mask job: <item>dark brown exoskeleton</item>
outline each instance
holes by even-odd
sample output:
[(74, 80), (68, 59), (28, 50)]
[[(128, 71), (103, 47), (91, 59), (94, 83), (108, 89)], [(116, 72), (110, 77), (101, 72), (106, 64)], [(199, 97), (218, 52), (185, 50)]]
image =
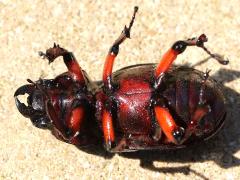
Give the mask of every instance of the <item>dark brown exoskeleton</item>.
[[(103, 81), (92, 82), (87, 75), (81, 68), (72, 53), (55, 44), (53, 48), (48, 49), (46, 53), (40, 52), (40, 56), (49, 60), (49, 63), (53, 62), (57, 57), (62, 56), (65, 64), (68, 68), (68, 72), (62, 74), (53, 79), (41, 79), (35, 82), (28, 80), (29, 84), (22, 86), (16, 91), (14, 95), (18, 109), (23, 116), (30, 118), (35, 127), (50, 129), (57, 138), (80, 147), (86, 145), (103, 143), (107, 151), (114, 152), (119, 152), (148, 149), (156, 149), (179, 148), (208, 139), (214, 135), (221, 127), (225, 119), (226, 113), (225, 103), (220, 84), (209, 77), (209, 70), (204, 73), (191, 68), (181, 67), (171, 67), (172, 63), (176, 58), (180, 54), (185, 50), (187, 46), (193, 46), (200, 47), (221, 64), (226, 64), (229, 62), (218, 55), (211, 53), (204, 45), (208, 38), (203, 34), (197, 38), (180, 41), (175, 42), (171, 48), (164, 54), (158, 65), (154, 64), (145, 64), (126, 67), (112, 74), (112, 69), (114, 61), (119, 51), (119, 46), (125, 39), (130, 38), (130, 30), (135, 19), (135, 14), (139, 8), (135, 7), (133, 16), (131, 21), (129, 27), (125, 27), (118, 39), (114, 42), (110, 49), (106, 58), (103, 74)], [(29, 95), (27, 99), (27, 106), (18, 99), (18, 96), (26, 93)]]

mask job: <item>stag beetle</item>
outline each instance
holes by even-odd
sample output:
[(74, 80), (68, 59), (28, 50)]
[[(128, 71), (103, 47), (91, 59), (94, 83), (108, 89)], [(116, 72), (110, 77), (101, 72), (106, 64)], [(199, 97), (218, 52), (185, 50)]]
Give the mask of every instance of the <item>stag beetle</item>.
[[(211, 53), (204, 45), (208, 38), (203, 34), (198, 37), (185, 40), (176, 41), (168, 51), (162, 57), (159, 64), (142, 64), (129, 66), (112, 73), (113, 64), (115, 59), (118, 54), (120, 44), (130, 37), (130, 31), (133, 24), (138, 7), (135, 7), (129, 26), (124, 28), (120, 35), (112, 45), (106, 57), (103, 73), (102, 81), (93, 82), (89, 78), (85, 71), (83, 71), (72, 53), (54, 43), (53, 47), (46, 50), (46, 53), (39, 52), (40, 57), (47, 59), (51, 63), (61, 55), (69, 71), (58, 76), (54, 79), (41, 79), (35, 82), (28, 79), (29, 84), (23, 86), (17, 89), (14, 95), (17, 107), (21, 114), (26, 117), (31, 119), (32, 123), (38, 128), (49, 129), (58, 139), (75, 145), (80, 147), (92, 144), (97, 144), (101, 143), (108, 152), (122, 152), (152, 149), (173, 149), (185, 147), (192, 144), (209, 139), (221, 128), (225, 120), (226, 114), (226, 109), (224, 96), (222, 92), (222, 86), (216, 81), (209, 76), (209, 71), (203, 72), (191, 68), (181, 67), (174, 67), (172, 64), (179, 54), (183, 53), (188, 46), (195, 46), (202, 49), (213, 58), (222, 64), (227, 64), (229, 60), (224, 60), (220, 55)], [(27, 99), (27, 105), (21, 102), (17, 97), (26, 93), (29, 95)]]

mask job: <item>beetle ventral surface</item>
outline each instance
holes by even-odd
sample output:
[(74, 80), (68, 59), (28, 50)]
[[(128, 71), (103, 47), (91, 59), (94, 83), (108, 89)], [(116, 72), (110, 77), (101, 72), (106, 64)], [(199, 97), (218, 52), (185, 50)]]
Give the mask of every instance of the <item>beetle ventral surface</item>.
[[(94, 82), (86, 81), (85, 84), (74, 79), (70, 73), (65, 73), (52, 80), (48, 80), (44, 79), (30, 85), (22, 87), (16, 91), (15, 95), (18, 109), (25, 116), (30, 118), (34, 125), (38, 127), (45, 126), (50, 129), (57, 138), (66, 142), (74, 144), (79, 147), (89, 145), (106, 143), (105, 147), (107, 151), (116, 152), (123, 152), (131, 150), (156, 149), (173, 149), (187, 146), (207, 139), (216, 133), (222, 125), (226, 114), (224, 97), (221, 91), (221, 85), (209, 77), (205, 78), (206, 74), (190, 68), (172, 68), (165, 74), (160, 86), (156, 89), (153, 85), (155, 80), (154, 73), (156, 66), (155, 64), (144, 64), (127, 67), (113, 73), (111, 82), (113, 87), (110, 92), (105, 92), (104, 87), (100, 86)], [(20, 103), (17, 96), (26, 92), (29, 94), (28, 101), (28, 107)], [(167, 109), (163, 114), (157, 111), (158, 107)], [(40, 105), (48, 107), (34, 108), (41, 98)], [(154, 138), (160, 127), (161, 132), (158, 139)], [(38, 96), (33, 95), (38, 92)], [(102, 134), (105, 136), (103, 141)], [(112, 147), (114, 142), (115, 147)]]
[[(30, 119), (33, 124), (38, 128), (49, 129), (56, 138), (79, 147), (102, 144), (106, 151), (113, 152), (121, 152), (156, 149), (175, 149), (184, 147), (207, 140), (215, 134), (221, 128), (226, 117), (227, 112), (225, 106), (225, 101), (220, 84), (209, 76), (209, 71), (203, 73), (192, 68), (176, 67), (171, 68), (173, 61), (190, 46), (195, 46), (203, 49), (212, 58), (225, 65), (229, 62), (219, 55), (214, 54), (206, 48), (205, 43), (209, 40), (204, 33), (197, 37), (176, 41), (168, 51), (162, 56), (158, 65), (154, 64), (149, 64), (135, 65), (124, 68), (114, 73), (112, 71), (114, 62), (119, 52), (119, 47), (126, 39), (130, 38), (131, 29), (135, 20), (138, 8), (136, 5), (129, 25), (124, 27), (119, 37), (115, 40), (106, 57), (103, 72), (103, 77), (102, 81), (95, 82), (90, 80), (86, 72), (84, 72), (72, 52), (65, 49), (58, 44), (54, 43), (53, 47), (47, 49), (46, 52), (39, 51), (39, 55), (44, 59), (48, 60), (49, 64), (54, 62), (56, 58), (62, 57), (68, 71), (59, 75), (54, 79), (40, 79), (34, 82), (28, 78), (29, 83), (18, 88), (14, 94), (16, 105), (20, 113), (24, 116)], [(18, 96), (28, 94), (26, 105), (19, 100)]]
[[(178, 179), (239, 179), (239, 123), (238, 119), (239, 109), (239, 60), (240, 55), (238, 46), (240, 39), (236, 38), (239, 33), (238, 23), (239, 19), (237, 1), (227, 1), (171, 2), (155, 1), (132, 3), (123, 1), (119, 2), (101, 1), (96, 2), (84, 1), (78, 2), (74, 1), (68, 2), (64, 1), (48, 2), (37, 1), (33, 3), (10, 1), (6, 0), (0, 3), (0, 16), (2, 20), (0, 24), (2, 32), (0, 38), (2, 43), (0, 57), (1, 78), (0, 87), (0, 114), (2, 118), (0, 135), (1, 139), (1, 170), (0, 174), (3, 179), (29, 178), (36, 179), (43, 178), (86, 179), (90, 177), (94, 179), (104, 178), (111, 179), (135, 178), (150, 179), (163, 178)], [(59, 141), (47, 130), (38, 129), (32, 126), (30, 119), (23, 117), (15, 107), (15, 103), (12, 97), (15, 90), (25, 84), (32, 84), (25, 81), (28, 77), (35, 83), (39, 78), (46, 79), (52, 79), (67, 70), (60, 57), (48, 67), (48, 62), (39, 58), (36, 52), (45, 50), (52, 46), (54, 42), (73, 53), (82, 69), (86, 71), (93, 81), (101, 80), (105, 58), (110, 47), (126, 25), (128, 27), (131, 18), (134, 5), (139, 5), (139, 9), (131, 31), (131, 39), (126, 39), (119, 49), (119, 53), (114, 62), (113, 72), (123, 67), (136, 64), (149, 63), (154, 63), (158, 64), (163, 54), (168, 51), (175, 41), (195, 37), (204, 33), (208, 36), (209, 41), (206, 45), (211, 51), (227, 56), (231, 61), (229, 66), (221, 66), (211, 59), (193, 68), (206, 72), (206, 68), (211, 69), (210, 76), (225, 85), (223, 93), (226, 98), (228, 117), (224, 127), (217, 136), (205, 143), (200, 143), (195, 146), (174, 151), (152, 151), (116, 154), (112, 159), (105, 159), (105, 154), (101, 148), (105, 147), (103, 141), (102, 123), (98, 121), (92, 124), (85, 123), (85, 115), (94, 115), (99, 112), (91, 113), (95, 108), (91, 93), (84, 97), (85, 92), (71, 86), (71, 81), (63, 78), (61, 82), (72, 88), (71, 93), (61, 93), (57, 96), (68, 102), (70, 106), (60, 106), (62, 107), (71, 107), (65, 111), (68, 117), (73, 115), (65, 121), (68, 130), (63, 136), (59, 133), (53, 134), (60, 138), (72, 143), (77, 143), (79, 134), (84, 132), (89, 138), (81, 136), (84, 143), (99, 143), (99, 149), (90, 147), (81, 149), (66, 143)], [(199, 99), (198, 92), (199, 86), (197, 82), (185, 83), (179, 86), (190, 92), (178, 92), (190, 95), (181, 108), (189, 106), (188, 113), (179, 115), (172, 110), (168, 110), (178, 126), (185, 128), (190, 116), (195, 110), (194, 102)], [(181, 65), (188, 63), (194, 65), (209, 56), (196, 47), (187, 47), (183, 54), (179, 55), (175, 63)], [(116, 124), (119, 103), (113, 98), (107, 103), (112, 104), (113, 125), (115, 137), (121, 137), (111, 144), (114, 149), (119, 142), (124, 147), (125, 140), (121, 141), (122, 127)], [(156, 119), (151, 118), (151, 125), (156, 125), (148, 138), (166, 139), (165, 134), (156, 124)], [(174, 94), (176, 83), (169, 83), (170, 91), (163, 87), (164, 94)], [(165, 108), (177, 105), (173, 95), (166, 95), (171, 97)], [(205, 107), (198, 110), (194, 117), (199, 117), (209, 110)], [(75, 93), (78, 99), (84, 100), (84, 103), (67, 99)], [(80, 113), (79, 109), (74, 112), (72, 108), (84, 108), (91, 112)], [(143, 144), (144, 137), (138, 137), (139, 141), (133, 145)], [(159, 99), (159, 101), (150, 103), (161, 105), (166, 102)], [(179, 145), (165, 142), (177, 147), (188, 142), (183, 140)], [(89, 88), (97, 93), (96, 85)], [(27, 95), (19, 98), (25, 102)], [(102, 96), (103, 101), (111, 95)], [(146, 169), (140, 167), (140, 161), (146, 161), (141, 163)], [(83, 118), (74, 120), (80, 114)], [(80, 122), (77, 127), (72, 122)], [(205, 121), (200, 121), (200, 125), (204, 125)], [(220, 113), (223, 111), (216, 111), (212, 114)], [(151, 117), (154, 112), (150, 109)], [(150, 89), (155, 85), (150, 84)], [(65, 122), (62, 116), (61, 122)], [(95, 141), (96, 136), (100, 138)], [(116, 84), (115, 88), (120, 88)], [(171, 129), (167, 127), (165, 131)], [(41, 127), (45, 126), (42, 122)], [(34, 97), (38, 96), (37, 92)]]

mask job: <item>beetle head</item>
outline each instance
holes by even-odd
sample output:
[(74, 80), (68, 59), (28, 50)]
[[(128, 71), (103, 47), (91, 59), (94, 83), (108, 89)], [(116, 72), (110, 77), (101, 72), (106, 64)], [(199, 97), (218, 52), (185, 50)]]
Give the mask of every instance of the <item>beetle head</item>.
[[(45, 105), (45, 97), (43, 93), (36, 85), (37, 84), (26, 84), (28, 85), (24, 85), (17, 89), (14, 95), (16, 105), (20, 113), (24, 116), (31, 119), (32, 122), (36, 127), (45, 129), (50, 127), (51, 124), (49, 119), (46, 114)], [(18, 97), (20, 95), (25, 95), (23, 94), (27, 94), (29, 95), (27, 98), (27, 104), (29, 105), (26, 105), (19, 100)]]

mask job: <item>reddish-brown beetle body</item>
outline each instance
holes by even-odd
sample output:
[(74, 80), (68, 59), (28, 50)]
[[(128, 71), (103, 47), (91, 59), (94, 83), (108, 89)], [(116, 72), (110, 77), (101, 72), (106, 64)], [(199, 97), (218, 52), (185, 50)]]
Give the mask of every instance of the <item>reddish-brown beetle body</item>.
[[(229, 62), (222, 59), (219, 55), (212, 54), (204, 45), (208, 38), (203, 34), (197, 38), (175, 42), (171, 48), (166, 52), (158, 64), (146, 64), (130, 66), (112, 73), (113, 63), (119, 51), (119, 46), (125, 39), (130, 37), (130, 30), (134, 21), (137, 8), (135, 8), (133, 17), (128, 28), (125, 27), (118, 39), (112, 45), (106, 58), (103, 74), (103, 81), (92, 82), (87, 75), (81, 68), (72, 53), (55, 44), (53, 48), (49, 48), (46, 53), (40, 52), (41, 56), (48, 59), (51, 64), (58, 56), (63, 56), (64, 62), (68, 69), (68, 71), (51, 80), (41, 79), (35, 82), (28, 80), (29, 84), (22, 86), (16, 91), (14, 95), (18, 109), (24, 116), (30, 118), (33, 124), (37, 127), (50, 129), (55, 136), (59, 139), (77, 146), (84, 146), (94, 144), (103, 144), (107, 151), (114, 152), (122, 152), (135, 150), (179, 148), (208, 139), (214, 135), (220, 128), (223, 124), (226, 114), (225, 103), (221, 85), (209, 77), (209, 70), (204, 73), (187, 67), (171, 67), (173, 61), (185, 50), (187, 46), (196, 46), (201, 48), (207, 52), (210, 56), (222, 64), (226, 64)], [(19, 101), (18, 96), (26, 93), (30, 95), (27, 99), (28, 107)]]
[[(159, 141), (155, 141), (152, 137), (156, 128), (152, 124), (156, 122), (154, 115), (153, 108), (153, 103), (158, 99), (160, 99), (167, 103), (166, 106), (170, 109), (173, 116), (180, 121), (177, 122), (185, 128), (190, 121), (194, 111), (197, 107), (199, 99), (200, 88), (204, 73), (187, 67), (175, 68), (169, 71), (164, 81), (163, 85), (156, 94), (155, 89), (151, 87), (154, 81), (153, 75), (156, 64), (144, 64), (127, 67), (118, 71), (113, 74), (113, 81), (117, 89), (110, 97), (106, 97), (110, 101), (113, 107), (116, 111), (114, 123), (116, 138), (128, 149), (121, 149), (121, 151), (125, 150), (152, 149), (180, 148), (193, 143), (198, 143), (211, 137), (223, 124), (226, 113), (224, 97), (221, 90), (222, 90), (221, 85), (211, 78), (208, 79), (205, 97), (212, 109), (210, 113), (202, 119), (202, 124), (198, 128), (195, 135), (191, 136), (184, 144), (176, 145), (169, 143), (166, 137), (162, 136)], [(97, 117), (98, 121), (101, 121), (101, 116)], [(96, 108), (100, 110), (98, 114), (102, 113), (100, 108)], [(99, 103), (100, 104), (101, 99), (98, 99)]]

